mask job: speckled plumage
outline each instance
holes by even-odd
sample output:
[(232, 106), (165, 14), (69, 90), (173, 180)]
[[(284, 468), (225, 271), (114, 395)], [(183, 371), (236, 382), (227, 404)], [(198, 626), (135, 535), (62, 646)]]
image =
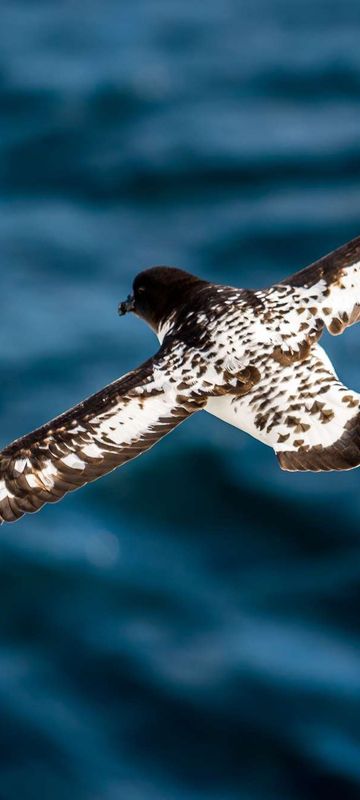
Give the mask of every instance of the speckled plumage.
[(212, 284), (180, 270), (160, 267), (141, 272), (134, 281), (133, 294), (119, 306), (122, 314), (132, 310), (156, 331), (161, 347), (153, 358), (74, 408), (30, 434), (12, 443), (0, 453), (0, 521), (14, 521), (25, 513), (38, 510), (44, 503), (57, 501), (66, 493), (108, 472), (145, 451), (191, 414), (205, 409), (274, 448), (282, 469), (316, 471), (349, 469), (360, 465), (360, 395), (344, 386), (338, 379), (330, 361), (318, 342), (325, 327), (335, 336), (360, 319), (360, 237), (288, 279), (263, 290), (253, 291)]

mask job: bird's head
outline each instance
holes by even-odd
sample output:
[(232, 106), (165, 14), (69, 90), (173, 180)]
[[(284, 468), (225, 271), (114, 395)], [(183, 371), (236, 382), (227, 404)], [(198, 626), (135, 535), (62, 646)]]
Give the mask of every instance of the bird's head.
[(189, 300), (194, 289), (207, 283), (187, 272), (176, 268), (166, 267), (153, 267), (138, 274), (134, 279), (132, 292), (125, 301), (120, 302), (118, 309), (121, 316), (131, 311), (146, 321), (155, 332), (170, 315), (173, 311), (182, 306)]

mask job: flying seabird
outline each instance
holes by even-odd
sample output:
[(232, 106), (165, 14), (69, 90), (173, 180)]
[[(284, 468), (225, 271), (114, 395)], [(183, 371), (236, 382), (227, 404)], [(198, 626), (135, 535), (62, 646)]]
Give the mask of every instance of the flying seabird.
[(149, 324), (158, 336), (160, 348), (155, 355), (140, 366), (65, 413), (11, 444), (0, 452), (0, 521), (14, 521), (26, 513), (36, 511), (47, 502), (56, 502), (65, 494), (101, 476), (146, 451), (187, 417), (202, 409), (249, 433), (274, 449), (282, 469), (292, 471), (348, 470), (360, 465), (360, 394), (343, 386), (328, 357), (318, 342), (325, 328), (335, 336), (360, 319), (360, 241), (359, 237), (291, 277), (262, 290), (247, 290), (211, 283), (177, 268), (155, 267), (141, 272), (134, 280), (132, 294), (118, 307), (121, 315), (132, 312)]

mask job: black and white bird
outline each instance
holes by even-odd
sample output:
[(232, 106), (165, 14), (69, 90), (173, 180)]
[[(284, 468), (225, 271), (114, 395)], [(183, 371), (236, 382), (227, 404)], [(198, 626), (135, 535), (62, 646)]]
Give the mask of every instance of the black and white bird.
[(360, 465), (360, 394), (343, 386), (328, 357), (318, 342), (325, 328), (335, 336), (360, 319), (360, 241), (359, 237), (294, 275), (265, 289), (252, 291), (212, 283), (175, 268), (157, 267), (142, 271), (135, 279), (132, 293), (119, 307), (120, 315), (131, 311), (148, 323), (158, 336), (161, 348), (151, 359), (65, 413), (0, 451), (0, 521), (14, 521), (26, 513), (36, 511), (45, 503), (58, 501), (63, 495), (95, 479), (143, 453), (188, 417), (202, 409), (249, 433), (274, 449), (282, 469), (293, 471), (347, 470)]

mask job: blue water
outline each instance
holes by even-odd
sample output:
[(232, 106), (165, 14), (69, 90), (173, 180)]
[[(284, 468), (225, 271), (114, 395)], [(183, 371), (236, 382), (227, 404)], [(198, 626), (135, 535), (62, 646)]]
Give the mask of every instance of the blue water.
[[(0, 531), (0, 800), (283, 800), (357, 800), (360, 795), (360, 513), (359, 472), (314, 476), (281, 473), (272, 451), (211, 417), (198, 415), (139, 460), (63, 501)], [(145, 359), (157, 347), (153, 334), (134, 318), (118, 319), (115, 309), (140, 268), (160, 263), (179, 265), (212, 280), (257, 287), (282, 278), (360, 232), (360, 19), (358, 2), (259, 0), (153, 0), (69, 2), (2, 0), (0, 34), (0, 279), (1, 445), (47, 420)], [(359, 390), (360, 333), (357, 328), (325, 343), (343, 379)]]

